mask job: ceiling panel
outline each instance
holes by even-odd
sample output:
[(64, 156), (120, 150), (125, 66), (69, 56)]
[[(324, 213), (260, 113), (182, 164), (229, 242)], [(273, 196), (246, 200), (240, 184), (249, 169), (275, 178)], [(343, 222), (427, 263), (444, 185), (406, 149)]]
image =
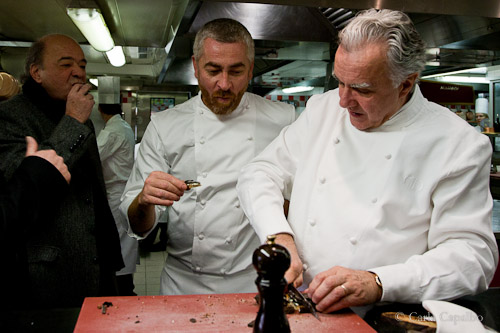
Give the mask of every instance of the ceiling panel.
[(128, 46), (161, 47), (165, 47), (171, 36), (171, 26), (176, 31), (189, 0), (149, 0), (145, 1), (129, 0), (116, 0), (114, 1), (102, 0), (98, 2), (103, 11), (113, 36), (117, 44)]
[(70, 0), (47, 0), (43, 1), (37, 0), (2, 0), (0, 3), (0, 38), (3, 40), (26, 41), (33, 41), (48, 33), (61, 33), (69, 35), (81, 42), (86, 42), (86, 40), (66, 14), (66, 7)]

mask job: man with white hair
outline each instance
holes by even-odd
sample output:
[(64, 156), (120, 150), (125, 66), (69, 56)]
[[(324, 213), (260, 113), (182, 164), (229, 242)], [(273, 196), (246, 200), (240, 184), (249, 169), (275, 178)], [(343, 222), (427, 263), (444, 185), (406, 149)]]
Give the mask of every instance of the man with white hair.
[[(387, 10), (369, 10), (359, 14), (340, 33), (333, 73), (339, 83), (339, 88), (311, 98), (298, 120), (287, 128), (258, 156), (242, 170), (237, 187), (242, 207), (262, 241), (270, 234), (277, 234), (276, 242), (285, 246), (291, 251), (292, 263), (285, 277), (298, 286), (303, 283), (319, 311), (326, 312), (383, 301), (415, 303), (427, 299), (451, 299), (485, 290), (492, 278), (498, 261), (498, 251), (491, 225), (492, 200), (489, 190), (489, 176), (491, 148), (488, 138), (477, 133), (472, 127), (445, 108), (425, 100), (416, 82), (425, 64), (424, 44), (408, 16), (402, 12)], [(284, 216), (282, 208), (284, 198), (291, 198), (288, 219)]]

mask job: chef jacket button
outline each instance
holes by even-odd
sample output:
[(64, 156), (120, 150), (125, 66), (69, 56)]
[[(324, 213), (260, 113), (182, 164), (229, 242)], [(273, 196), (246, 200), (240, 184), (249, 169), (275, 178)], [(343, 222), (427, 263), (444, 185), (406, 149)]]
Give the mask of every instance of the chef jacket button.
[(373, 198), (372, 201), (372, 203), (377, 203), (378, 199), (377, 198)]
[(390, 154), (388, 154), (384, 157), (388, 160), (390, 160), (392, 157), (392, 155)]
[(326, 182), (326, 178), (325, 177), (321, 177), (319, 180), (321, 184), (324, 184)]
[(316, 221), (313, 219), (309, 219), (308, 222), (311, 226), (315, 226), (316, 225)]
[(232, 241), (233, 240), (229, 237), (227, 237), (225, 241), (226, 243), (230, 244)]
[(204, 206), (205, 206), (206, 202), (205, 198), (204, 200), (203, 198), (200, 202), (201, 205)]
[(198, 272), (201, 272), (201, 267), (198, 266), (194, 269)]
[(208, 177), (207, 176), (207, 172), (204, 172), (200, 175), (204, 178)]
[(355, 237), (351, 237), (349, 240), (351, 244), (356, 245), (357, 243), (357, 239)]
[(200, 109), (199, 114), (203, 115), (205, 113), (203, 112), (205, 111), (201, 110)]
[(251, 136), (247, 138), (248, 141), (252, 141), (253, 139), (253, 137)]
[(198, 239), (201, 240), (205, 239), (204, 238), (204, 234), (202, 233), (201, 233), (198, 235)]
[(238, 202), (237, 203), (236, 202), (234, 206), (236, 207), (234, 208), (240, 208), (240, 203)]
[(98, 263), (99, 261), (98, 257), (93, 257), (92, 260), (94, 263)]
[(340, 143), (340, 140), (337, 138), (336, 137), (333, 141), (335, 145), (336, 144)]
[(201, 143), (199, 144), (204, 144), (205, 143), (205, 139), (203, 138), (201, 138), (199, 142)]
[(307, 264), (303, 264), (303, 271), (306, 271), (308, 269), (308, 265)]
[(225, 268), (221, 268), (220, 271), (220, 273), (224, 275), (226, 273), (226, 269)]

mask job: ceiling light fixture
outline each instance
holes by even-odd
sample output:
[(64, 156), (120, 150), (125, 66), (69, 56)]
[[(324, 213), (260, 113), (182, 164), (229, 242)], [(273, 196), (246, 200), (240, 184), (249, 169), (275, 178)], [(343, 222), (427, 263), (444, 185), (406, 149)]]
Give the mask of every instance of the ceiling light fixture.
[(103, 17), (99, 10), (96, 8), (72, 8), (68, 7), (67, 10), (68, 15), (86, 38), (92, 47), (98, 51), (104, 52), (112, 50), (114, 46), (114, 42), (107, 27)]
[(444, 77), (440, 77), (434, 78), (439, 80), (440, 81), (450, 82), (467, 83), (478, 83), (489, 84), (490, 82), (491, 81), (483, 77), (465, 76), (442, 76)]
[(314, 87), (312, 86), (296, 86), (294, 87), (283, 88), (282, 91), (282, 92), (286, 94), (290, 94), (304, 92), (310, 91), (314, 89)]
[(120, 67), (124, 65), (125, 65), (126, 61), (125, 56), (123, 52), (123, 50), (121, 46), (116, 46), (111, 50), (106, 52), (107, 57), (111, 64), (115, 67)]
[(91, 78), (90, 77), (89, 82), (95, 86), (96, 87), (98, 87), (98, 79), (96, 78)]
[(421, 79), (426, 79), (439, 77), (452, 75), (457, 74), (469, 73), (478, 74), (486, 74), (488, 70), (486, 67), (478, 67), (476, 68), (472, 68), (461, 70), (436, 74), (422, 76)]
[(90, 0), (73, 0), (67, 8), (67, 14), (85, 37), (92, 47), (98, 51), (105, 52), (111, 65), (118, 67), (122, 66), (127, 62), (121, 46), (116, 46), (103, 17), (95, 2)]

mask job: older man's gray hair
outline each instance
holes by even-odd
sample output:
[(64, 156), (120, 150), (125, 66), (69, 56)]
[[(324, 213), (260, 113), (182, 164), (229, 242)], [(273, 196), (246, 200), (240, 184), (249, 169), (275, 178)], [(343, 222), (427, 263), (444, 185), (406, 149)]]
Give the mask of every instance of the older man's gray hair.
[(399, 86), (408, 76), (414, 73), (420, 73), (425, 67), (425, 44), (411, 20), (406, 14), (399, 11), (370, 9), (360, 12), (339, 34), (339, 45), (343, 47), (347, 52), (360, 48), (371, 42), (385, 42), (388, 46), (387, 57), (390, 74), (391, 79), (395, 87)]

